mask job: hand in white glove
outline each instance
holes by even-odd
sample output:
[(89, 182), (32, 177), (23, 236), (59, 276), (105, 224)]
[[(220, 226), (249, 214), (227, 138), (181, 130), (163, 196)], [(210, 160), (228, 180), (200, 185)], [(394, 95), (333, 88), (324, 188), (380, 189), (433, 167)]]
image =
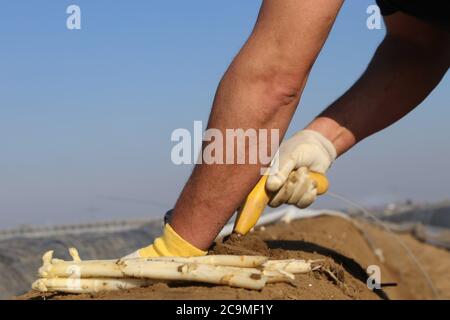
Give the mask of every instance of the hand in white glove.
[(270, 169), (270, 174), (267, 180), (266, 188), (274, 194), (269, 203), (270, 206), (276, 207), (284, 203), (293, 204), (301, 208), (305, 208), (315, 201), (317, 193), (317, 186), (314, 180), (309, 177), (309, 171), (325, 174), (333, 162), (336, 158), (336, 150), (332, 142), (316, 131), (308, 130), (303, 130), (298, 132), (293, 136), (282, 143)]

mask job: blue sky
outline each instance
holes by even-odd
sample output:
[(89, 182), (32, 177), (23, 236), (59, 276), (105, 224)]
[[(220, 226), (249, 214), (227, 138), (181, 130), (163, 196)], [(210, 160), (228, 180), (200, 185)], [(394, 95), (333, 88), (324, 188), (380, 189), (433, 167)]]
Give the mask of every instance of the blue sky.
[[(188, 166), (174, 166), (170, 160), (171, 132), (177, 128), (192, 128), (194, 120), (206, 120), (217, 84), (226, 68), (249, 34), (258, 12), (260, 1), (252, 0), (209, 1), (85, 0), (60, 1), (44, 0), (37, 2), (17, 0), (4, 2), (0, 15), (0, 36), (2, 43), (0, 60), (0, 228), (8, 228), (23, 224), (58, 224), (117, 218), (138, 218), (159, 216), (173, 204), (192, 168)], [(450, 179), (449, 160), (450, 81), (448, 74), (440, 85), (419, 108), (397, 124), (374, 137), (368, 139), (337, 161), (330, 172), (332, 190), (368, 205), (409, 198), (421, 201), (435, 201), (449, 198), (447, 183)], [(314, 68), (300, 105), (290, 128), (290, 133), (301, 128), (352, 84), (362, 72), (385, 31), (366, 29), (366, 7), (375, 1), (346, 1), (331, 35)], [(66, 27), (66, 8), (71, 4), (80, 5), (82, 14), (82, 29), (69, 31)], [(324, 196), (315, 207), (339, 207), (343, 205)]]

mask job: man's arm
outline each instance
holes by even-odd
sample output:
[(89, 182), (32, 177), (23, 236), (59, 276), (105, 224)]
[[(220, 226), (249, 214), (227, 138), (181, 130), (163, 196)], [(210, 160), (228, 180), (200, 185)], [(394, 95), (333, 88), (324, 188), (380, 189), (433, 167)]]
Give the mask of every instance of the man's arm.
[[(225, 135), (225, 130), (238, 128), (247, 129), (279, 129), (282, 138), (294, 113), (312, 66), (329, 33), (342, 2), (334, 0), (264, 0), (258, 20), (250, 37), (225, 74), (217, 91), (209, 121), (208, 128), (217, 128)], [(229, 219), (260, 177), (260, 165), (210, 165), (202, 164), (195, 167), (175, 206), (170, 224), (177, 233), (188, 242), (200, 249), (206, 250)]]
[(350, 149), (353, 145), (372, 134), (385, 128), (400, 119), (422, 102), (437, 85), (448, 69), (450, 64), (450, 34), (426, 23), (402, 13), (396, 13), (385, 18), (388, 32), (385, 38), (380, 45), (366, 71), (356, 83), (342, 96), (315, 119), (307, 128), (319, 132), (333, 142), (339, 155)]

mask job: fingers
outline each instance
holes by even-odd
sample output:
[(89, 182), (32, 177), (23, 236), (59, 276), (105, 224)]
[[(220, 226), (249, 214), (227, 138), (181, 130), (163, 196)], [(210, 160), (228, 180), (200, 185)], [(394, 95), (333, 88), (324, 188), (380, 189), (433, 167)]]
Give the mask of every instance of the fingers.
[[(336, 150), (332, 142), (319, 133), (311, 130), (303, 130), (298, 132), (293, 136), (282, 143), (274, 159), (270, 169), (266, 184), (266, 189), (274, 195), (269, 204), (274, 207), (281, 205), (283, 203), (293, 204), (302, 208), (308, 206), (315, 200), (318, 193), (317, 178), (320, 178), (320, 195), (327, 191), (328, 181), (320, 174), (324, 175), (336, 157)], [(309, 176), (309, 172), (313, 172), (318, 173), (313, 178)]]
[(290, 204), (297, 204), (303, 196), (310, 188), (311, 182), (307, 175), (307, 168), (303, 167), (293, 172), (289, 175), (288, 183), (287, 183), (290, 192), (289, 197), (286, 202)]
[(305, 182), (305, 175), (302, 174), (302, 170), (300, 169), (290, 173), (288, 178), (279, 190), (274, 195), (269, 203), (269, 205), (273, 207), (277, 207), (284, 203), (287, 203), (291, 199), (293, 195), (298, 198), (297, 200), (301, 197), (301, 193), (307, 191), (307, 186)]
[(325, 151), (320, 145), (303, 143), (297, 145), (296, 141), (287, 141), (286, 143), (282, 144), (279, 151), (276, 155), (270, 168), (269, 175), (266, 185), (267, 189), (272, 192), (278, 191), (286, 182), (292, 170), (302, 167), (306, 167), (312, 171), (324, 174), (331, 164), (331, 159)]
[(307, 191), (305, 192), (296, 204), (296, 206), (302, 209), (307, 207), (311, 205), (316, 199), (317, 195), (317, 189), (312, 185), (314, 184), (310, 184)]
[(289, 175), (295, 167), (296, 161), (290, 158), (287, 159), (282, 157), (280, 157), (278, 152), (273, 163), (270, 168), (270, 172), (267, 180), (266, 187), (268, 190), (273, 192), (279, 190), (285, 183)]
[(294, 171), (289, 174), (288, 178), (285, 183), (274, 195), (271, 199), (269, 203), (270, 207), (277, 207), (284, 203), (292, 204), (297, 206), (301, 208), (305, 208), (315, 201), (317, 194), (316, 184), (313, 180), (309, 178), (307, 168), (303, 167), (299, 169)]

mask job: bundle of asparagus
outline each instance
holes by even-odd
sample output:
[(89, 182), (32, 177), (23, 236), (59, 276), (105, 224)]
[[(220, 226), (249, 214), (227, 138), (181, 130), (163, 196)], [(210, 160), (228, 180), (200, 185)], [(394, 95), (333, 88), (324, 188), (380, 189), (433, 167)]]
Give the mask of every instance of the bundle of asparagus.
[(51, 291), (73, 293), (89, 293), (102, 291), (126, 289), (148, 286), (158, 280), (170, 281), (175, 280), (200, 282), (259, 290), (263, 288), (266, 283), (281, 282), (291, 282), (295, 277), (295, 273), (305, 273), (311, 271), (313, 261), (297, 260), (270, 260), (266, 257), (260, 256), (210, 255), (209, 256), (184, 258), (178, 257), (166, 257), (143, 259), (113, 260), (90, 260), (82, 261), (76, 249), (70, 247), (69, 252), (74, 261), (66, 261), (53, 258), (53, 251), (46, 252), (43, 256), (43, 264), (39, 271), (40, 278), (32, 284), (32, 289), (44, 292)]

